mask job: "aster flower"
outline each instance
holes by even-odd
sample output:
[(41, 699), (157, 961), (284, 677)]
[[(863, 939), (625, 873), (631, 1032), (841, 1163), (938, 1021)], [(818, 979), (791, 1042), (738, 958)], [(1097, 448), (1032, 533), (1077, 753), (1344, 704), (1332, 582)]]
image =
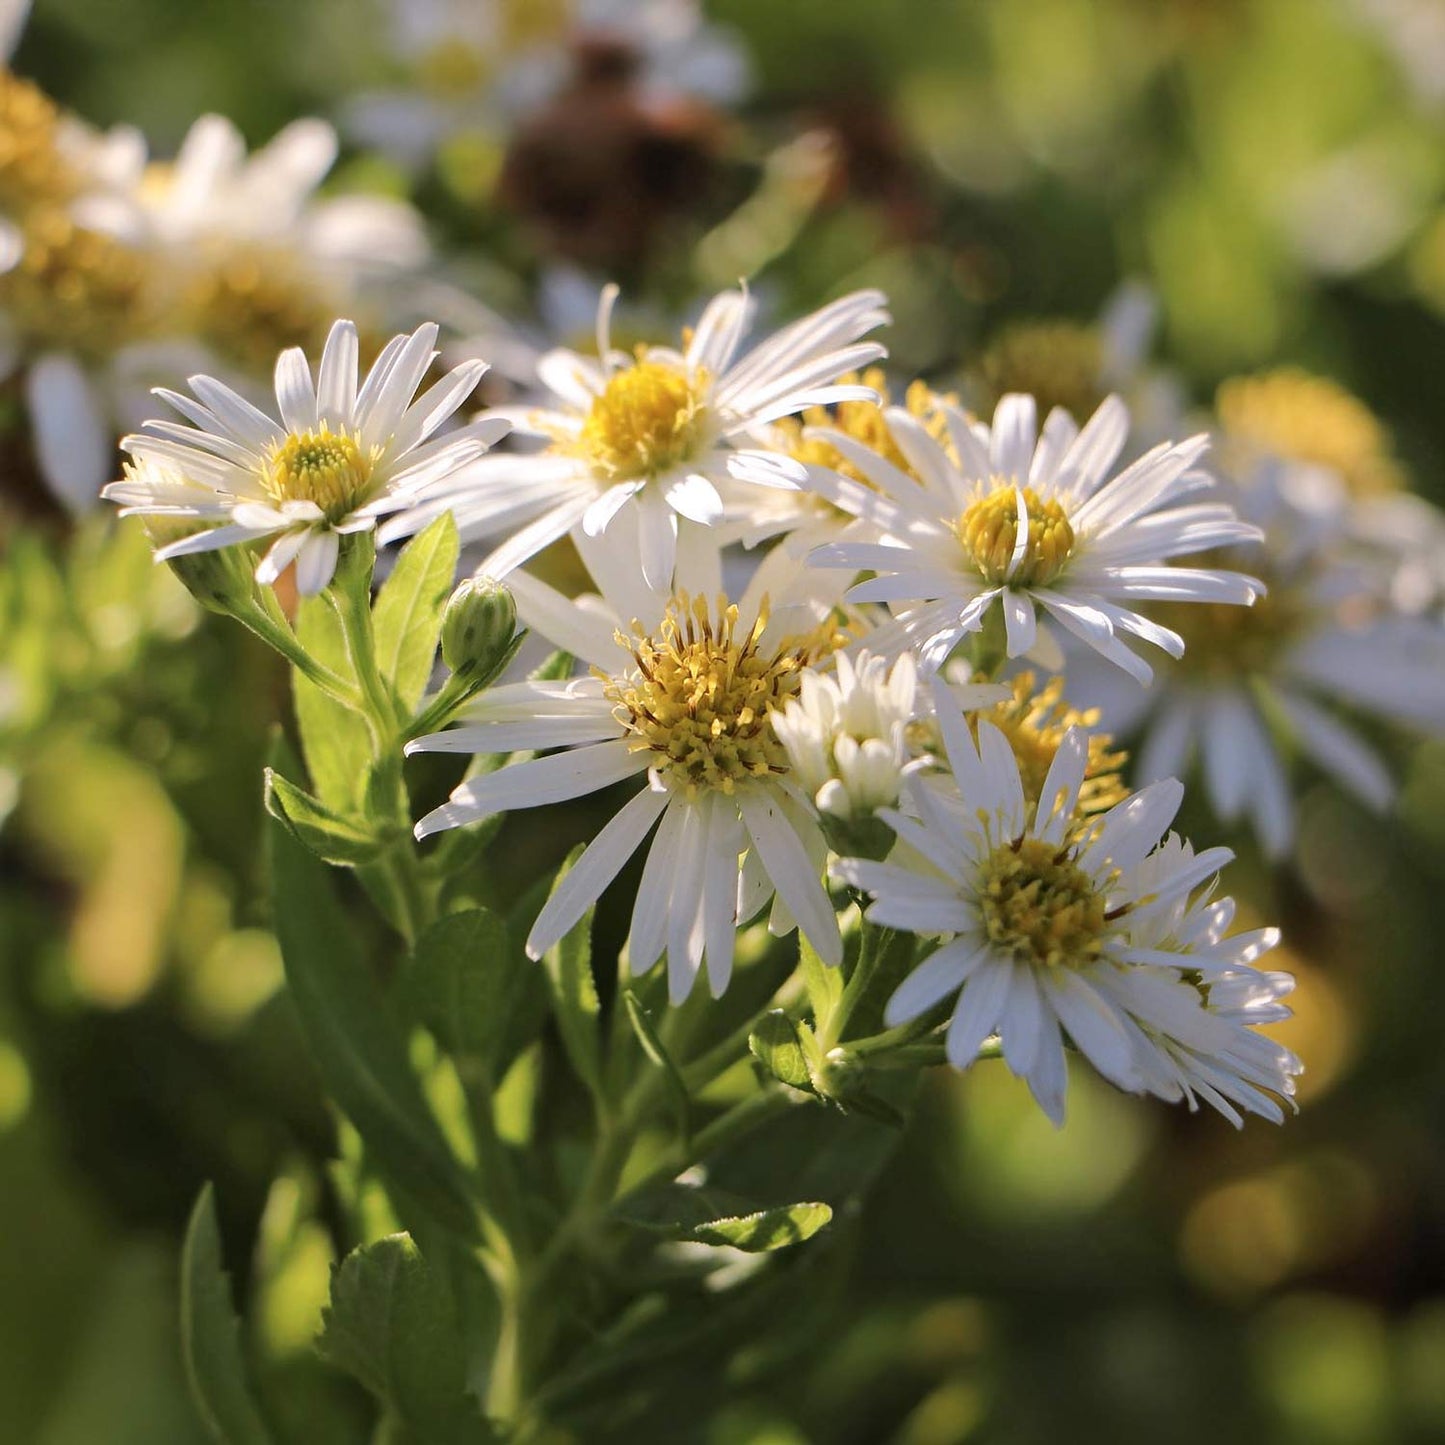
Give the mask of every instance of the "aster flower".
[[(470, 470), (450, 503), (465, 538), (512, 533), (482, 564), (481, 570), (500, 578), (572, 529), (601, 537), (619, 515), (636, 515), (643, 573), (651, 585), (667, 587), (671, 582), (679, 517), (712, 528), (725, 517), (719, 485), (727, 476), (768, 487), (796, 488), (805, 474), (803, 466), (753, 443), (768, 423), (812, 404), (873, 397), (866, 387), (836, 383), (837, 377), (884, 354), (881, 345), (856, 339), (888, 320), (880, 292), (855, 292), (782, 329), (739, 358), (738, 352), (754, 308), (746, 290), (722, 293), (709, 303), (682, 350), (643, 347), (631, 358), (612, 349), (608, 326), (617, 288), (608, 287), (597, 316), (598, 359), (559, 348), (541, 359), (537, 376), (555, 399), (552, 407), (507, 409), (519, 433), (535, 435), (551, 443), (539, 453), (498, 456)], [(425, 513), (398, 522), (391, 535), (420, 526)]]
[(937, 669), (963, 637), (981, 628), (994, 605), (1001, 611), (1008, 657), (1028, 655), (1040, 644), (1039, 610), (1142, 682), (1151, 670), (1123, 641), (1132, 635), (1178, 656), (1183, 639), (1134, 610), (1138, 602), (1151, 600), (1251, 604), (1261, 585), (1239, 572), (1168, 565), (1170, 559), (1258, 536), (1223, 502), (1181, 502), (1210, 483), (1195, 465), (1208, 445), (1205, 436), (1155, 448), (1114, 477), (1108, 474), (1128, 435), (1128, 411), (1116, 397), (1107, 399), (1082, 431), (1062, 408), (1051, 412), (1039, 436), (1033, 398), (1012, 394), (1001, 399), (990, 427), (971, 422), (959, 408), (942, 403), (949, 441), (941, 444), (897, 408), (887, 413), (890, 427), (921, 482), (879, 458), (853, 453), (879, 495), (840, 485), (821, 469), (808, 472), (809, 484), (837, 505), (875, 524), (886, 537), (884, 543), (832, 543), (813, 554), (817, 565), (879, 574), (849, 589), (849, 601), (885, 601), (898, 615), (870, 645), (914, 648), (926, 668)]
[(864, 851), (869, 841), (891, 842), (889, 830), (873, 818), (879, 809), (897, 805), (903, 778), (914, 764), (908, 731), (917, 718), (916, 667), (912, 654), (903, 654), (892, 665), (864, 650), (853, 659), (843, 652), (836, 656), (832, 675), (811, 669), (802, 674), (797, 695), (787, 700), (773, 715), (773, 726), (798, 785), (811, 798), (840, 851)]
[(1277, 940), (1272, 929), (1227, 939), (1219, 936), (1231, 916), (1228, 903), (1212, 905), (1195, 894), (1231, 856), (1224, 848), (1198, 854), (1177, 842), (1156, 847), (1180, 804), (1183, 788), (1171, 779), (1145, 789), (1082, 827), (1075, 808), (1087, 761), (1085, 734), (1071, 729), (1058, 749), (1037, 805), (1027, 803), (1013, 751), (990, 723), (978, 724), (978, 744), (943, 683), (934, 682), (939, 725), (958, 792), (951, 797), (915, 777), (907, 786), (911, 814), (884, 812), (903, 845), (887, 863), (842, 859), (835, 873), (870, 894), (869, 920), (945, 940), (902, 983), (887, 1004), (884, 1018), (892, 1027), (920, 1017), (957, 992), (945, 1046), (950, 1063), (966, 1069), (990, 1034), (998, 1034), (1005, 1061), (1057, 1124), (1064, 1115), (1066, 1037), (1109, 1080), (1124, 1090), (1184, 1098), (1176, 1052), (1197, 1060), (1191, 1084), (1209, 1075), (1213, 1092), (1251, 1109), (1259, 1080), (1238, 1062), (1237, 1020), (1210, 1014), (1198, 980), (1247, 967)]
[(1250, 564), (1268, 581), (1269, 591), (1251, 610), (1223, 607), (1169, 608), (1158, 615), (1188, 640), (1182, 659), (1164, 669), (1148, 691), (1079, 655), (1068, 662), (1072, 690), (1099, 707), (1108, 726), (1121, 735), (1138, 735), (1137, 772), (1142, 781), (1185, 775), (1197, 754), (1209, 802), (1221, 821), (1249, 820), (1269, 856), (1287, 853), (1295, 833), (1286, 740), (1368, 807), (1379, 812), (1389, 805), (1396, 789), (1383, 759), (1341, 714), (1356, 711), (1437, 735), (1445, 731), (1445, 628), (1436, 617), (1407, 615), (1393, 607), (1377, 565), (1357, 555), (1350, 531), (1350, 503), (1337, 475), (1315, 469), (1276, 463), (1255, 470), (1237, 492), (1240, 511), (1263, 528), (1264, 549), (1251, 551)]
[(324, 589), (334, 573), (341, 536), (373, 529), (379, 517), (410, 504), (481, 454), (509, 428), (506, 421), (485, 417), (456, 432), (438, 434), (486, 370), (481, 361), (463, 363), (414, 400), (418, 387), (435, 357), (436, 325), (392, 338), (358, 387), (358, 336), (353, 323), (339, 320), (331, 329), (315, 380), (300, 348), (284, 351), (276, 363), (275, 380), (279, 422), (209, 376), (191, 377), (192, 397), (158, 391), (191, 425), (155, 420), (121, 443), (134, 459), (124, 480), (110, 484), (103, 493), (130, 514), (196, 519), (210, 525), (157, 551), (157, 560), (275, 537), (256, 569), (257, 580), (269, 585), (294, 561), (299, 591), (309, 595)]
[(339, 144), (333, 127), (316, 117), (296, 120), (252, 154), (234, 123), (217, 114), (195, 120), (172, 162), (151, 162), (139, 142), (105, 185), (92, 188), (75, 209), (79, 221), (153, 257), (165, 273), (170, 322), (179, 337), (200, 345), (244, 376), (264, 375), (276, 353), (289, 345), (320, 346), (335, 314), (356, 309), (360, 295), (375, 283), (417, 267), (429, 253), (421, 217), (410, 205), (391, 197), (363, 194), (318, 197), (316, 191), (335, 163)]
[(469, 706), (466, 726), (413, 741), (408, 750), (484, 753), (555, 748), (559, 751), (462, 782), (445, 804), (419, 821), (418, 837), (501, 812), (570, 800), (628, 779), (645, 783), (601, 830), (538, 916), (526, 944), (537, 958), (576, 923), (656, 826), (632, 915), (628, 947), (633, 972), (645, 972), (666, 952), (670, 996), (685, 999), (704, 964), (714, 996), (728, 986), (736, 928), (773, 900), (771, 926), (781, 934), (799, 926), (826, 961), (839, 962), (842, 947), (835, 914), (821, 881), (826, 846), (807, 796), (793, 774), (772, 722), (823, 645), (811, 606), (791, 602), (786, 558), (763, 568), (736, 603), (721, 595), (720, 559), (702, 528), (685, 528), (679, 569), (698, 589), (692, 596), (650, 586), (635, 568), (635, 519), (622, 518), (616, 538), (579, 538), (579, 547), (601, 594), (571, 601), (522, 571), (509, 578), (522, 621), (591, 668), (590, 674), (564, 682), (531, 681), (494, 687)]

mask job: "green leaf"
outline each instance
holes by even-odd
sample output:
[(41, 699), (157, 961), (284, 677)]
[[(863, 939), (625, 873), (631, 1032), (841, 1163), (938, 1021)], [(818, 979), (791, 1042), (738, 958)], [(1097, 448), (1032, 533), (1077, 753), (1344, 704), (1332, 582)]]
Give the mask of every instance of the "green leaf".
[(358, 1130), (381, 1170), (442, 1221), (464, 1235), (475, 1232), (475, 1217), (466, 1178), (425, 1101), (420, 1084), (411, 1067), (405, 1035), (383, 989), (367, 965), (323, 866), (279, 823), (273, 822), (269, 830), (272, 902), (288, 985), (308, 1047), (327, 1089)]
[(373, 610), (376, 653), (379, 667), (408, 713), (416, 710), (431, 672), (437, 648), (443, 612), (454, 585), (459, 549), (457, 531), (451, 512), (444, 512), (409, 542), (377, 596)]
[(839, 1037), (843, 1039), (867, 1037), (881, 1030), (886, 1002), (912, 969), (918, 936), (910, 932), (884, 927), (865, 921), (862, 926), (859, 958), (849, 982), (843, 1005), (846, 1017), (842, 1019)]
[(224, 1267), (212, 1185), (204, 1186), (192, 1211), (183, 1248), (181, 1264), (181, 1324), (183, 1357), (193, 1397), (207, 1430), (218, 1445), (271, 1445), (272, 1438), (254, 1399), (241, 1349), (240, 1328)]
[(752, 1253), (769, 1251), (790, 1246), (808, 1240), (832, 1220), (833, 1210), (827, 1203), (813, 1202), (781, 1206), (744, 1215), (717, 1219), (693, 1228), (689, 1235), (700, 1242), (729, 1246)]
[(843, 997), (845, 980), (842, 967), (826, 965), (806, 937), (800, 933), (800, 958), (805, 986), (818, 1032), (825, 1037), (829, 1034), (832, 1017)]
[(289, 826), (297, 838), (317, 857), (337, 866), (352, 866), (373, 861), (381, 851), (381, 840), (355, 822), (336, 813), (272, 768), (266, 768), (264, 776), (265, 807), (271, 815)]
[(815, 1092), (804, 1046), (796, 1025), (782, 1009), (771, 1010), (761, 1018), (749, 1038), (749, 1049), (769, 1074), (793, 1088), (810, 1093)]
[[(552, 992), (554, 1009), (564, 1047), (577, 1075), (594, 1095), (600, 1097), (603, 1091), (600, 1028), (600, 1004), (591, 967), (591, 933), (594, 909), (590, 907), (576, 925), (546, 953), (544, 961)], [(569, 854), (553, 880), (552, 895), (561, 886), (582, 852), (580, 845)]]
[(680, 1131), (686, 1144), (691, 1138), (691, 1103), (689, 1091), (681, 1072), (663, 1044), (646, 1010), (631, 988), (623, 990), (623, 1000), (629, 1021), (645, 1054), (654, 1065), (664, 1070), (678, 1109)]
[[(299, 674), (293, 673), (293, 693), (302, 749), (313, 791), (329, 807), (343, 813), (359, 808), (368, 777), (372, 758), (370, 739), (363, 714), (338, 703)], [(338, 619), (324, 597), (304, 600), (298, 613), (296, 631), (298, 641), (313, 657), (343, 677), (352, 676), (352, 667)]]
[(350, 1374), (393, 1411), (426, 1445), (474, 1445), (493, 1438), (474, 1399), (467, 1394), (465, 1356), (454, 1304), (444, 1280), (432, 1271), (408, 1234), (394, 1234), (354, 1250), (337, 1269), (318, 1347), (325, 1358)]
[(404, 990), (419, 1019), (455, 1061), (464, 1083), (474, 1085), (494, 1081), (500, 1074), (502, 1041), (517, 998), (516, 973), (533, 971), (529, 962), (515, 957), (504, 922), (485, 908), (445, 915), (429, 928), (417, 942)]

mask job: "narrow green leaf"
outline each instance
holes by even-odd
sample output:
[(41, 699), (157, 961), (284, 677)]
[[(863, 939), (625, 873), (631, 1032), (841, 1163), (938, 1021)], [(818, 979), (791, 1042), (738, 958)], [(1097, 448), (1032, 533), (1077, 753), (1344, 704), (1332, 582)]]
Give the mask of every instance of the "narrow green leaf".
[(323, 866), (300, 845), (285, 826), (274, 821), (268, 831), (273, 909), (288, 985), (310, 1052), (329, 1092), (360, 1133), (380, 1168), (444, 1223), (464, 1234), (474, 1232), (475, 1220), (466, 1179), (427, 1106), (418, 1079), (412, 1071), (404, 1033), (386, 995), (364, 959)]
[(806, 1054), (797, 1027), (782, 1009), (770, 1011), (761, 1018), (749, 1038), (749, 1049), (768, 1073), (791, 1087), (810, 1093), (814, 1091)]
[(910, 932), (883, 927), (865, 921), (861, 931), (860, 955), (844, 995), (838, 1039), (867, 1037), (882, 1029), (885, 1003), (912, 969), (918, 936)]
[(664, 1071), (678, 1110), (680, 1131), (686, 1144), (691, 1138), (691, 1099), (686, 1083), (680, 1070), (663, 1044), (645, 1008), (632, 990), (628, 988), (623, 990), (623, 999), (629, 1021), (644, 1052), (651, 1062)]
[(381, 841), (352, 820), (336, 813), (270, 767), (264, 773), (264, 793), (267, 812), (289, 826), (297, 838), (315, 855), (327, 862), (339, 866), (352, 866), (373, 861), (381, 851)]
[(336, 1270), (318, 1349), (330, 1362), (354, 1376), (369, 1391), (386, 1404), (419, 1439), (431, 1445), (476, 1445), (494, 1438), (466, 1384), (466, 1360), (454, 1303), (445, 1283), (429, 1266), (408, 1234), (394, 1234), (354, 1250)]
[(439, 638), (443, 611), (453, 588), (459, 552), (457, 531), (451, 512), (444, 512), (409, 542), (377, 596), (373, 610), (376, 653), (382, 675), (390, 681), (402, 705), (411, 713), (418, 706), (432, 669)]
[[(600, 1097), (603, 1090), (600, 1025), (600, 1004), (591, 967), (591, 937), (594, 909), (590, 907), (576, 925), (546, 953), (544, 961), (552, 992), (554, 1010), (565, 1050), (577, 1075), (592, 1093)], [(582, 853), (580, 845), (569, 854), (553, 881), (552, 894), (560, 887)]]
[(212, 1187), (209, 1183), (202, 1190), (192, 1212), (183, 1247), (181, 1266), (181, 1326), (183, 1355), (192, 1395), (206, 1428), (218, 1445), (272, 1445), (272, 1438), (255, 1402), (241, 1349), (240, 1330), (223, 1261)]
[[(303, 755), (313, 791), (329, 807), (343, 813), (359, 807), (371, 765), (371, 744), (363, 715), (328, 696), (299, 674), (293, 673), (293, 694)], [(328, 603), (320, 597), (303, 601), (297, 617), (296, 634), (301, 645), (321, 663), (344, 677), (351, 677), (352, 667), (338, 620)]]
[(750, 1199), (713, 1187), (673, 1183), (651, 1186), (622, 1199), (611, 1211), (613, 1217), (632, 1225), (682, 1238), (758, 1252), (784, 1247), (808, 1239), (832, 1219), (832, 1207), (820, 1201), (760, 1208)]
[(729, 1246), (749, 1252), (763, 1252), (791, 1246), (809, 1239), (831, 1221), (833, 1211), (827, 1203), (811, 1202), (777, 1207), (739, 1216), (717, 1219), (693, 1228), (689, 1235), (700, 1242)]

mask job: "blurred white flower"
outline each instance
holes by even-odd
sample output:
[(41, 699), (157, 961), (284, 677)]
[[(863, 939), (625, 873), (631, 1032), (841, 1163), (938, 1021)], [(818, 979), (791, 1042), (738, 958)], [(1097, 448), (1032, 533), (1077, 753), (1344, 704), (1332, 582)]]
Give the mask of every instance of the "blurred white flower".
[(919, 1018), (957, 992), (945, 1042), (949, 1062), (966, 1069), (990, 1035), (998, 1034), (1004, 1059), (1057, 1124), (1064, 1116), (1066, 1038), (1117, 1087), (1171, 1099), (1203, 1097), (1237, 1121), (1239, 1108), (1280, 1118), (1279, 1106), (1262, 1088), (1288, 1092), (1291, 1072), (1286, 1065), (1269, 1074), (1241, 1041), (1239, 1019), (1206, 1006), (1213, 977), (1246, 969), (1278, 940), (1274, 929), (1223, 937), (1232, 910), (1199, 894), (1231, 855), (1222, 848), (1195, 855), (1187, 845), (1159, 842), (1182, 800), (1183, 788), (1172, 780), (1155, 784), (1081, 826), (1075, 807), (1088, 756), (1083, 730), (1070, 730), (1056, 754), (1037, 806), (1027, 803), (1015, 758), (1003, 734), (986, 722), (978, 724), (978, 745), (943, 682), (934, 682), (939, 723), (957, 794), (915, 778), (906, 787), (913, 815), (886, 813), (902, 844), (889, 863), (847, 859), (834, 866), (838, 876), (873, 895), (866, 916), (876, 923), (945, 939), (897, 988), (884, 1012), (891, 1027)]
[(1073, 695), (1101, 707), (1105, 725), (1120, 736), (1143, 735), (1136, 752), (1137, 776), (1143, 781), (1185, 775), (1197, 752), (1209, 801), (1223, 822), (1247, 818), (1272, 858), (1286, 853), (1295, 837), (1292, 788), (1281, 731), (1302, 753), (1372, 809), (1384, 809), (1394, 797), (1394, 784), (1380, 754), (1339, 714), (1356, 711), (1437, 734), (1445, 732), (1445, 628), (1437, 619), (1404, 614), (1389, 603), (1377, 559), (1362, 557), (1348, 530), (1349, 503), (1337, 476), (1319, 469), (1278, 462), (1259, 466), (1236, 491), (1240, 511), (1264, 531), (1264, 549), (1249, 551), (1247, 562), (1267, 581), (1269, 592), (1252, 608), (1171, 609), (1166, 620), (1188, 637), (1183, 659), (1163, 670), (1147, 692), (1113, 671), (1095, 667), (1083, 653), (1069, 657)]
[(1033, 398), (1012, 394), (1000, 400), (990, 428), (943, 401), (948, 440), (942, 443), (898, 407), (887, 411), (890, 428), (918, 480), (860, 447), (849, 453), (874, 487), (858, 487), (815, 467), (807, 483), (836, 505), (879, 528), (883, 543), (831, 543), (814, 553), (815, 565), (877, 574), (849, 589), (848, 600), (886, 602), (898, 615), (869, 642), (876, 650), (913, 648), (926, 668), (937, 669), (965, 636), (981, 629), (996, 603), (1002, 615), (1007, 656), (1033, 654), (1040, 643), (1039, 610), (1135, 678), (1147, 681), (1151, 669), (1123, 640), (1132, 635), (1178, 656), (1183, 640), (1133, 609), (1140, 602), (1159, 599), (1248, 605), (1262, 591), (1257, 581), (1234, 570), (1170, 566), (1170, 559), (1258, 537), (1221, 501), (1182, 503), (1212, 482), (1195, 464), (1208, 446), (1205, 436), (1155, 448), (1116, 476), (1109, 473), (1130, 431), (1127, 409), (1117, 397), (1108, 398), (1082, 430), (1062, 407), (1052, 410), (1039, 436)]
[(578, 47), (601, 43), (616, 48), (630, 66), (642, 102), (665, 105), (686, 98), (729, 107), (744, 97), (750, 85), (750, 66), (741, 39), (728, 29), (709, 23), (698, 0), (390, 0), (392, 51), (408, 65), (414, 82), (405, 89), (375, 90), (356, 97), (346, 108), (346, 127), (359, 139), (411, 167), (423, 165), (446, 139), (463, 134), (502, 136), (516, 121), (554, 96), (569, 79)]
[(156, 551), (159, 560), (276, 536), (256, 569), (257, 581), (270, 585), (294, 561), (299, 592), (310, 596), (328, 585), (335, 571), (341, 536), (373, 529), (379, 517), (409, 505), (480, 454), (509, 429), (506, 421), (485, 416), (465, 428), (441, 435), (439, 430), (471, 393), (486, 367), (467, 361), (413, 400), (437, 353), (435, 324), (392, 338), (359, 386), (358, 336), (353, 323), (338, 320), (328, 337), (315, 381), (301, 349), (285, 351), (276, 362), (275, 384), (280, 421), (260, 411), (222, 383), (204, 375), (189, 379), (194, 398), (163, 390), (158, 393), (192, 424), (153, 421), (121, 443), (137, 463), (103, 495), (122, 504), (123, 513), (196, 520), (209, 525)]
[[(628, 779), (647, 780), (597, 835), (538, 916), (526, 946), (536, 958), (571, 929), (656, 826), (633, 911), (628, 946), (632, 971), (644, 973), (666, 952), (670, 997), (686, 999), (704, 965), (714, 995), (722, 994), (731, 976), (736, 929), (772, 901), (771, 927), (781, 935), (798, 925), (829, 964), (842, 958), (837, 918), (820, 879), (827, 850), (809, 799), (795, 779), (772, 723), (776, 711), (796, 690), (820, 643), (804, 576), (782, 553), (774, 553), (736, 603), (721, 595), (721, 566), (714, 540), (704, 528), (685, 526), (678, 572), (691, 583), (691, 595), (649, 585), (635, 564), (637, 518), (621, 518), (615, 537), (579, 537), (578, 546), (601, 594), (570, 600), (521, 571), (508, 578), (522, 621), (592, 670), (569, 682), (524, 682), (494, 687), (470, 705), (465, 726), (416, 740), (408, 750), (488, 753), (557, 748), (557, 752), (468, 779), (416, 826), (419, 838), (500, 812), (571, 800)], [(806, 600), (793, 607), (793, 581)]]

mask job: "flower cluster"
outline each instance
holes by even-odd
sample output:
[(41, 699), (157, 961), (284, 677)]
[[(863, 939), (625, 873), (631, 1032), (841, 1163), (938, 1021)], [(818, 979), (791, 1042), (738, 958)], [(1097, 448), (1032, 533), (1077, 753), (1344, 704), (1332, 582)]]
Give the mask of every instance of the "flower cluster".
[[(572, 930), (640, 849), (645, 855), (626, 944), (631, 971), (643, 975), (664, 958), (670, 998), (681, 1004), (704, 972), (714, 996), (730, 984), (740, 928), (764, 912), (774, 935), (799, 931), (825, 967), (845, 965), (847, 918), (829, 884), (859, 891), (869, 925), (916, 935), (915, 964), (893, 988), (884, 1022), (905, 1033), (939, 1030), (949, 1062), (966, 1068), (990, 1037), (1054, 1120), (1063, 1119), (1066, 1043), (1121, 1088), (1279, 1118), (1300, 1063), (1256, 1028), (1281, 1016), (1289, 979), (1254, 966), (1278, 939), (1274, 929), (1230, 934), (1234, 905), (1211, 894), (1228, 849), (1195, 850), (1168, 831), (1184, 790), (1170, 777), (1130, 795), (1119, 778), (1123, 757), (1062, 694), (1071, 677), (1008, 670), (1018, 658), (1057, 673), (1073, 649), (1134, 687), (1152, 676), (1129, 639), (1162, 649), (1174, 670), (1267, 666), (1297, 626), (1296, 576), (1311, 548), (1287, 566), (1259, 545), (1275, 524), (1253, 495), (1218, 483), (1202, 468), (1208, 437), (1161, 443), (1120, 464), (1131, 431), (1125, 403), (1109, 395), (1082, 426), (1060, 405), (1039, 425), (1032, 396), (1005, 393), (988, 421), (917, 385), (906, 407), (886, 404), (873, 333), (888, 317), (879, 293), (850, 294), (744, 348), (755, 305), (745, 289), (709, 302), (680, 347), (612, 348), (610, 287), (597, 312), (597, 358), (559, 349), (541, 357), (537, 378), (551, 402), (511, 406), (446, 429), (485, 368), (468, 361), (412, 400), (435, 355), (435, 327), (394, 338), (359, 385), (357, 328), (335, 325), (314, 380), (300, 349), (284, 351), (276, 368), (277, 420), (209, 377), (192, 377), (193, 397), (161, 393), (189, 424), (151, 422), (124, 443), (132, 462), (107, 494), (133, 510), (187, 524), (157, 555), (171, 559), (273, 536), (255, 571), (265, 585), (293, 564), (303, 595), (331, 585), (346, 538), (385, 519), (383, 541), (451, 512), (463, 536), (490, 540), (477, 575), (506, 576), (519, 619), (576, 669), (470, 691), (457, 726), (411, 736), (406, 751), (523, 756), (472, 772), (416, 826), (417, 837), (622, 786), (626, 796), (536, 917), (526, 949), (539, 958)], [(1373, 782), (1340, 727), (1300, 694), (1286, 700), (1303, 733), (1358, 783)], [(1228, 781), (1260, 766), (1243, 750), (1210, 776), (1222, 812), (1246, 796), (1267, 809), (1271, 793)], [(563, 537), (574, 546), (587, 580), (564, 590), (528, 565)], [(1319, 679), (1349, 641), (1320, 633), (1292, 655), (1295, 677)], [(483, 454), (512, 428), (533, 438), (532, 449)], [(820, 534), (826, 512), (847, 520)]]

